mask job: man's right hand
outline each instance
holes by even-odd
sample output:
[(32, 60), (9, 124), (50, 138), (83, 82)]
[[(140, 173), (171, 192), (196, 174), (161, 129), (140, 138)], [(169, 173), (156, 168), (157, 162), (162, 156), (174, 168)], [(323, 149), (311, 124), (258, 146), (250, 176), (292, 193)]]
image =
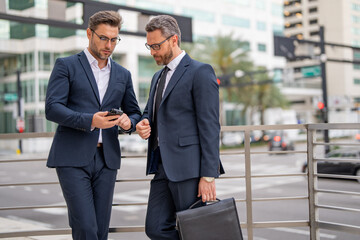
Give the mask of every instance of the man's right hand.
[(110, 128), (114, 126), (119, 124), (119, 117), (118, 115), (110, 116), (105, 116), (109, 113), (106, 111), (104, 112), (96, 112), (93, 116), (91, 127), (94, 128), (105, 129)]
[(148, 139), (150, 137), (151, 129), (148, 119), (143, 119), (143, 120), (139, 122), (136, 126), (136, 130), (140, 136), (140, 137), (144, 139)]

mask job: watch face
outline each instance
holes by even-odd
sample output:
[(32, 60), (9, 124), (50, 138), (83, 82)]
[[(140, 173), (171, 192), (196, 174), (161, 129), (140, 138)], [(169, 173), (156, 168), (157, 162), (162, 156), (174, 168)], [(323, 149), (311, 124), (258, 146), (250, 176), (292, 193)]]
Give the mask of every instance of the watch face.
[(205, 181), (210, 182), (211, 182), (215, 179), (212, 177), (203, 177)]

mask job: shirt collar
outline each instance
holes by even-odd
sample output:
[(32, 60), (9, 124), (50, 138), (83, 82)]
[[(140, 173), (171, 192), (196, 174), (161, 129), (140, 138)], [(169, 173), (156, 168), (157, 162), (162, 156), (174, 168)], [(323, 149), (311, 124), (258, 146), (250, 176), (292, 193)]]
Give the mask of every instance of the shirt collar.
[(177, 67), (181, 61), (184, 56), (185, 56), (186, 53), (183, 49), (182, 52), (169, 63), (166, 66), (172, 71), (174, 71)]
[[(89, 52), (88, 48), (85, 48), (84, 52), (91, 66), (92, 65), (98, 66), (98, 62), (93, 55)], [(110, 58), (109, 56), (107, 63), (107, 64), (105, 68), (109, 68), (110, 70), (111, 66), (111, 63)]]

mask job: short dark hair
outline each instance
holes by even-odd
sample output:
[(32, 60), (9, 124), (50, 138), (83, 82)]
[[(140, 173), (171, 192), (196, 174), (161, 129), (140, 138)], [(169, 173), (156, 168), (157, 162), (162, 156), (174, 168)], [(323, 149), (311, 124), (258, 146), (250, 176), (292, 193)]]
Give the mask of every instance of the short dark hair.
[(96, 30), (98, 25), (103, 24), (107, 24), (114, 27), (118, 27), (119, 32), (120, 30), (123, 22), (122, 18), (118, 12), (112, 11), (100, 11), (94, 14), (89, 18), (88, 27), (89, 28), (93, 30)]
[(177, 22), (176, 19), (168, 15), (160, 15), (151, 19), (145, 28), (146, 32), (152, 32), (159, 29), (165, 38), (169, 37), (173, 35), (177, 35), (178, 37), (178, 46), (180, 46), (181, 40), (181, 32)]

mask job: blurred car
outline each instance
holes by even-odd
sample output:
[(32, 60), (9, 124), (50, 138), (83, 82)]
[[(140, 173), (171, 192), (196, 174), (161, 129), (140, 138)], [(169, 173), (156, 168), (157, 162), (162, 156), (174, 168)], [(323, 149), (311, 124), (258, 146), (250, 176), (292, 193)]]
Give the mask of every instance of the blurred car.
[(271, 136), (268, 142), (269, 151), (282, 151), (293, 150), (295, 149), (293, 141), (290, 140), (287, 136), (286, 132), (282, 131), (275, 131), (277, 132), (273, 132), (270, 136)]
[(144, 140), (139, 136), (135, 134), (136, 135), (131, 135), (121, 136), (120, 141), (120, 145), (121, 151), (132, 153), (146, 153), (148, 148), (148, 145), (147, 140)]
[[(317, 172), (325, 174), (344, 175), (349, 175), (360, 176), (360, 162), (352, 162), (348, 159), (353, 159), (360, 160), (360, 148), (342, 148), (331, 151), (327, 154), (325, 158), (338, 159), (342, 161), (318, 161), (317, 166)], [(307, 163), (303, 163), (302, 172), (307, 172)], [(360, 178), (356, 180), (360, 183)]]
[(224, 132), (222, 138), (222, 144), (225, 146), (236, 146), (241, 145), (243, 141), (243, 137), (241, 133), (237, 132)]

